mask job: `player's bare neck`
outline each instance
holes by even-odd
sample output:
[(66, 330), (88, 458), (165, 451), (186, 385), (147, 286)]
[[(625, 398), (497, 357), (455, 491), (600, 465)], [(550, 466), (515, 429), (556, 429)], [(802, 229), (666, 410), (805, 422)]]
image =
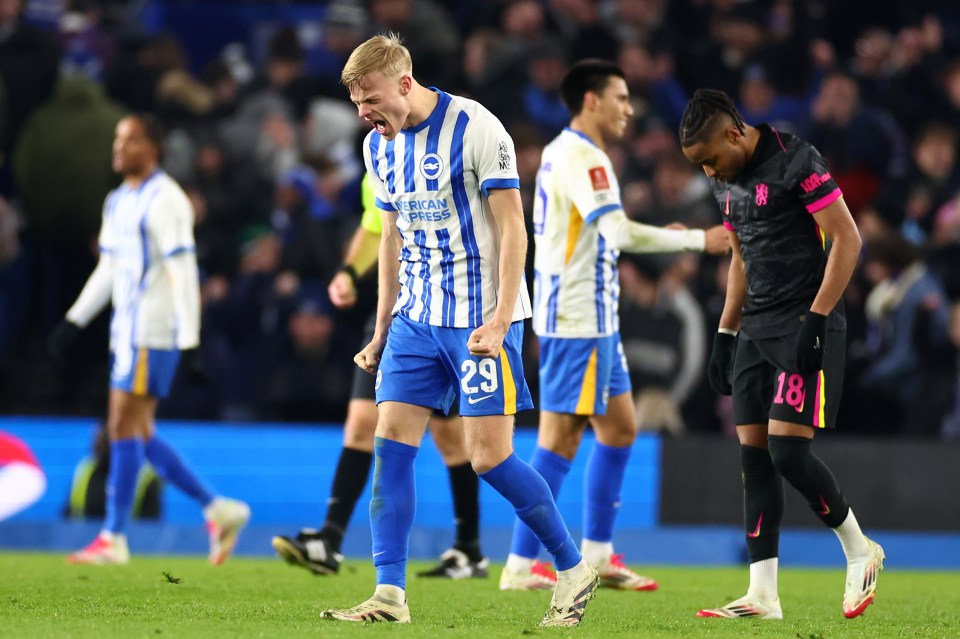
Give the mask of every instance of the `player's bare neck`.
[(588, 118), (577, 116), (571, 119), (570, 128), (575, 131), (581, 133), (586, 136), (598, 147), (605, 150), (606, 144), (601, 129), (596, 123), (590, 122)]
[(159, 167), (155, 164), (152, 164), (134, 172), (128, 172), (124, 174), (124, 183), (128, 188), (135, 189), (139, 188), (157, 169)]
[(437, 105), (439, 100), (438, 94), (426, 88), (414, 81), (410, 91), (409, 101), (411, 109), (404, 123), (404, 128), (414, 127), (426, 120), (431, 114)]

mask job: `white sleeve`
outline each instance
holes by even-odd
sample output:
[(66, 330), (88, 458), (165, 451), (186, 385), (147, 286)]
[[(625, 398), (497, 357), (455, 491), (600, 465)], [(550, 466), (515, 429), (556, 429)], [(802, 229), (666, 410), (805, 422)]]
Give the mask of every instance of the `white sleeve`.
[(83, 289), (75, 302), (66, 314), (66, 319), (72, 323), (82, 328), (86, 327), (103, 309), (111, 301), (113, 278), (112, 256), (110, 252), (102, 252), (96, 267), (88, 279)]
[(596, 221), (599, 232), (610, 245), (617, 250), (634, 253), (653, 253), (687, 251), (703, 251), (705, 246), (705, 232), (699, 229), (687, 230), (672, 230), (634, 222), (628, 219), (621, 208), (608, 212), (599, 216)]
[(374, 134), (372, 131), (364, 140), (363, 148), (364, 162), (367, 173), (374, 192), (374, 201), (377, 208), (382, 210), (395, 211), (396, 209), (390, 200), (388, 192), (384, 183), (377, 172), (374, 163), (373, 149), (371, 143)]
[(162, 256), (164, 270), (170, 281), (177, 331), (177, 348), (183, 350), (197, 347), (199, 343), (200, 315), (199, 277), (196, 260), (193, 230), (193, 209), (186, 195), (178, 189), (171, 189), (157, 196), (148, 214), (148, 230)]
[(163, 259), (183, 252), (195, 253), (195, 243), (193, 230), (194, 218), (194, 213), (192, 205), (186, 195), (178, 189), (169, 189), (159, 194), (154, 201), (148, 214), (147, 226), (151, 237), (156, 244)]
[(489, 112), (481, 112), (474, 121), (470, 123), (466, 133), (469, 137), (469, 142), (465, 139), (465, 145), (469, 143), (472, 150), (473, 166), (480, 188), (485, 196), (490, 189), (507, 189), (520, 187), (514, 143), (500, 121)]
[(196, 348), (199, 344), (200, 322), (200, 302), (199, 277), (195, 254), (191, 252), (180, 252), (164, 259), (164, 268), (170, 280), (175, 314), (177, 325), (177, 342), (176, 347), (181, 350)]

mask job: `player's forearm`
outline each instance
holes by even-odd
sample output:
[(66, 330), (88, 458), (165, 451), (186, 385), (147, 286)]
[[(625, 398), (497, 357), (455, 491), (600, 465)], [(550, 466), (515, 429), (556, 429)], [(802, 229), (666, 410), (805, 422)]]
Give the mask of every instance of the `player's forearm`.
[(862, 242), (856, 228), (852, 226), (852, 230), (845, 230), (832, 238), (832, 247), (828, 257), (823, 281), (810, 310), (823, 315), (829, 315), (835, 307), (846, 288), (855, 269), (860, 253)]
[(91, 274), (77, 299), (66, 315), (66, 319), (72, 323), (82, 328), (86, 327), (103, 309), (111, 301), (113, 280), (112, 257), (107, 253), (102, 253), (97, 265)]
[(167, 258), (164, 262), (164, 266), (171, 283), (173, 308), (176, 320), (176, 347), (181, 350), (196, 348), (199, 344), (200, 322), (200, 299), (198, 270), (194, 252), (183, 252)]
[(725, 302), (718, 328), (738, 332), (740, 328), (743, 307), (746, 301), (746, 293), (747, 289), (745, 267), (741, 256), (735, 251), (729, 267)]
[(396, 231), (388, 233), (385, 228), (379, 247), (378, 285), (378, 301), (375, 334), (375, 339), (385, 338), (392, 320), (392, 311), (400, 291), (399, 274), (400, 237)]
[(648, 253), (690, 251), (703, 251), (705, 244), (705, 234), (703, 230), (682, 230), (666, 229), (630, 221), (621, 209), (604, 215), (597, 220), (598, 231), (613, 249), (634, 253)]
[(491, 190), (489, 201), (500, 232), (500, 251), (498, 268), (499, 280), (497, 305), (491, 322), (502, 327), (508, 327), (512, 320), (514, 311), (522, 280), (527, 248), (527, 239), (519, 193), (516, 189)]
[(377, 263), (380, 249), (380, 235), (372, 233), (360, 225), (353, 235), (344, 258), (344, 263), (353, 267), (358, 277), (362, 277)]
[(501, 248), (499, 268), (499, 279), (498, 300), (493, 320), (496, 324), (510, 325), (522, 281), (524, 264), (527, 248), (527, 240), (524, 226), (521, 222), (517, 224), (509, 224), (503, 229), (501, 237)]

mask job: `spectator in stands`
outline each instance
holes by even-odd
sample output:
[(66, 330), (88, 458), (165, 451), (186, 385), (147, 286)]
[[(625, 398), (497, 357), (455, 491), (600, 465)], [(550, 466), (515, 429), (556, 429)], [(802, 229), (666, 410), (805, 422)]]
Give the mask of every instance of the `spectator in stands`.
[(457, 65), (450, 63), (458, 57), (460, 49), (460, 36), (443, 5), (433, 0), (370, 0), (370, 12), (374, 28), (379, 32), (387, 30), (402, 34), (405, 45), (410, 52), (414, 67), (421, 82), (426, 86), (432, 85), (446, 87), (457, 86)]
[[(35, 109), (51, 97), (57, 77), (61, 51), (54, 35), (22, 21), (23, 0), (1, 0), (0, 5), (0, 84), (4, 86), (5, 109), (5, 126), (0, 129), (0, 151), (3, 162), (9, 157), (21, 130)], [(0, 177), (0, 193), (9, 196), (12, 192), (8, 169)]]
[(699, 305), (685, 285), (691, 261), (695, 270), (696, 256), (686, 256), (673, 259), (650, 256), (622, 256), (619, 264), (621, 280), (621, 337), (633, 387), (639, 429), (661, 430), (677, 435), (686, 430), (680, 409), (703, 373), (706, 354), (706, 337), (704, 319)]
[(41, 321), (44, 327), (52, 326), (78, 294), (95, 262), (92, 252), (100, 223), (102, 206), (105, 196), (118, 182), (111, 168), (111, 148), (115, 127), (123, 115), (121, 107), (106, 97), (100, 86), (82, 76), (60, 78), (52, 99), (38, 109), (22, 132), (14, 155), (15, 175), (22, 200), (23, 211), (41, 257), (43, 289), (41, 296)]
[(906, 174), (897, 179), (890, 179), (877, 197), (876, 207), (885, 217), (887, 223), (901, 232), (909, 240), (919, 246), (925, 244), (936, 222), (937, 213), (960, 188), (960, 165), (957, 161), (957, 132), (950, 126), (936, 121), (923, 126), (914, 141), (910, 166)]
[(842, 190), (848, 207), (854, 216), (877, 195), (885, 179), (900, 176), (906, 167), (906, 157), (902, 133), (891, 116), (883, 111), (862, 103), (856, 81), (845, 72), (835, 71), (825, 77), (813, 104), (811, 130), (808, 140), (819, 149), (831, 168), (831, 174)]
[(896, 234), (876, 239), (867, 246), (864, 261), (864, 273), (873, 286), (865, 302), (868, 325), (868, 342), (869, 364), (859, 379), (860, 385), (870, 390), (869, 395), (880, 403), (891, 401), (891, 410), (877, 416), (878, 429), (892, 430), (897, 427), (901, 418), (910, 419), (908, 409), (922, 390), (922, 371), (924, 364), (919, 356), (914, 338), (918, 313), (926, 305), (931, 315), (927, 322), (927, 338), (932, 343), (942, 343), (946, 334), (947, 311), (942, 287), (920, 259), (917, 250), (901, 236)]

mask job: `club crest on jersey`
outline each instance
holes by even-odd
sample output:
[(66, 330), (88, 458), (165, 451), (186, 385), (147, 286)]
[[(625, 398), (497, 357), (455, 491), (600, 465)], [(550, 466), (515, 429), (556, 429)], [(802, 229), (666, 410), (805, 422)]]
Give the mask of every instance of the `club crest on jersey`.
[(443, 162), (441, 157), (435, 153), (428, 153), (421, 158), (419, 165), (419, 170), (422, 176), (429, 180), (436, 180), (443, 171)]
[(601, 166), (602, 167), (596, 167), (589, 169), (589, 173), (593, 189), (596, 191), (601, 190), (609, 189), (610, 187), (605, 168)]
[(767, 204), (768, 200), (768, 189), (767, 184), (761, 183), (756, 185), (756, 189), (755, 200), (757, 206), (762, 206)]

